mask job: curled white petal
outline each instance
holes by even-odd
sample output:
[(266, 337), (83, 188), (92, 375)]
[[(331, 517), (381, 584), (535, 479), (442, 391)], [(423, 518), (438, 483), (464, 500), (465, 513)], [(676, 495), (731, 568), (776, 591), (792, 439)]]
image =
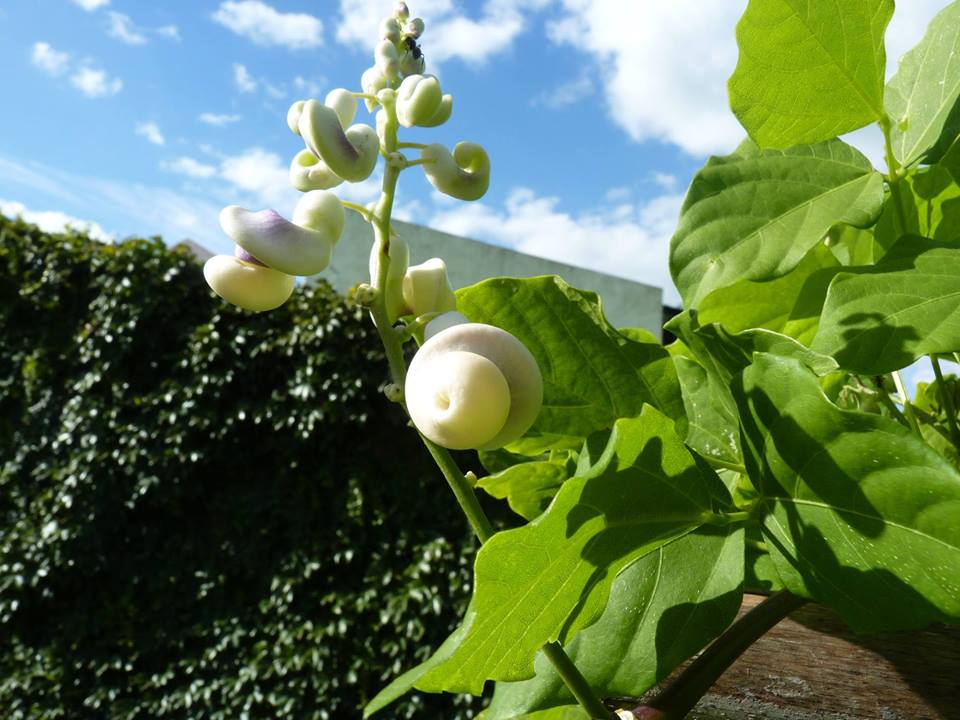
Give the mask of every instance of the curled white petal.
[[(474, 323), (466, 323), (451, 326), (434, 335), (422, 345), (411, 362), (405, 386), (405, 399), (417, 429), (442, 446), (455, 434), (458, 440), (457, 448), (496, 449), (517, 439), (529, 429), (539, 413), (542, 404), (543, 388), (542, 377), (534, 357), (517, 338), (503, 330), (489, 325)], [(500, 429), (490, 437), (486, 430), (465, 438), (461, 435), (470, 432), (470, 420), (463, 426), (457, 424), (459, 419), (470, 414), (447, 417), (434, 413), (429, 420), (418, 420), (412, 408), (417, 407), (427, 415), (439, 391), (432, 383), (442, 365), (442, 358), (450, 353), (469, 353), (482, 356), (496, 366), (506, 381), (510, 395), (509, 412)], [(485, 378), (479, 381), (481, 389), (489, 390)], [(467, 374), (461, 382), (470, 382)], [(454, 427), (445, 427), (450, 422)]]
[(424, 329), (424, 341), (427, 341), (444, 330), (455, 325), (469, 323), (469, 319), (461, 313), (456, 311), (450, 311), (442, 314), (427, 323)]
[(225, 255), (217, 255), (208, 259), (204, 265), (204, 276), (208, 284), (214, 292), (228, 302), (239, 307), (257, 312), (271, 310), (283, 304), (293, 292), (295, 281), (294, 277), (265, 266), (247, 262), (237, 257)]
[(298, 203), (294, 216), (294, 222), (290, 222), (271, 209), (253, 212), (238, 206), (225, 207), (220, 215), (221, 227), (233, 241), (268, 267), (289, 275), (312, 275), (322, 271), (329, 265), (334, 247), (343, 229), (344, 219), (343, 207), (335, 196), (322, 190), (315, 190), (305, 194)]
[(456, 310), (456, 297), (449, 281), (445, 262), (439, 258), (432, 258), (421, 264), (412, 266), (407, 269), (403, 281), (403, 300), (413, 315), (418, 316), (428, 313), (444, 313)]
[(445, 94), (442, 98), (437, 110), (432, 116), (418, 123), (421, 127), (436, 127), (446, 122), (450, 117), (452, 113), (453, 97), (449, 94)]
[(439, 81), (435, 76), (414, 74), (407, 77), (402, 81), (397, 91), (396, 102), (397, 117), (401, 125), (408, 128), (428, 122), (435, 116), (441, 108), (443, 97)]
[(486, 152), (479, 144), (468, 142), (461, 142), (456, 145), (452, 155), (443, 145), (435, 144), (429, 145), (421, 151), (421, 158), (426, 161), (422, 166), (429, 181), (440, 192), (462, 200), (477, 200), (485, 194), (489, 186), (490, 174), (490, 162)]
[[(403, 298), (403, 281), (409, 262), (409, 248), (406, 242), (398, 236), (393, 236), (390, 241), (389, 250), (390, 263), (385, 286), (381, 289), (383, 293), (388, 319), (391, 324), (399, 317), (409, 313)], [(379, 274), (379, 246), (374, 242), (369, 259), (369, 267), (371, 283), (376, 286)]]
[(509, 414), (511, 402), (509, 385), (497, 366), (488, 359), (475, 353), (464, 351), (450, 351), (432, 357), (428, 368), (418, 367), (415, 371), (412, 365), (405, 386), (405, 397), (411, 418), (418, 430), (434, 442), (444, 447), (460, 450), (473, 448), (491, 441), (499, 433)]
[(342, 128), (347, 129), (352, 122), (356, 114), (357, 106), (357, 100), (350, 91), (342, 88), (338, 88), (329, 92), (325, 98), (324, 104), (335, 111), (339, 119)]
[(308, 148), (316, 155), (321, 158), (336, 175), (351, 182), (359, 182), (369, 177), (375, 167), (379, 154), (380, 143), (376, 131), (367, 125), (357, 124), (351, 126), (344, 132), (336, 111), (314, 100), (306, 101), (299, 121), (298, 128)]
[(303, 193), (312, 190), (328, 190), (341, 184), (343, 180), (330, 169), (323, 160), (319, 158), (308, 149), (303, 149), (292, 159), (290, 167), (290, 181), (292, 186)]

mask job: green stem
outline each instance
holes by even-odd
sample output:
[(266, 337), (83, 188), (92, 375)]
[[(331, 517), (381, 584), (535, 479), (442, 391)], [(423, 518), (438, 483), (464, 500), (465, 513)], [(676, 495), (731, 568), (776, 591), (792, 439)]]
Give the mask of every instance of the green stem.
[(436, 162), (434, 159), (425, 159), (421, 158), (414, 160), (407, 160), (405, 163), (405, 168), (413, 167), (418, 165), (422, 165), (433, 164)]
[(583, 709), (588, 713), (590, 718), (606, 719), (614, 717), (602, 702), (596, 697), (588, 683), (558, 642), (551, 642), (543, 647), (543, 653), (550, 661), (569, 689)]
[(398, 149), (424, 149), (428, 146), (421, 143), (411, 142), (399, 142), (397, 145)]
[(792, 612), (803, 605), (807, 601), (784, 591), (770, 597), (747, 613), (732, 625), (658, 695), (647, 704), (639, 706), (631, 711), (638, 718), (665, 720), (681, 720), (692, 710), (700, 699), (740, 655), (764, 634)]
[(901, 375), (899, 371), (893, 371), (891, 374), (898, 392), (901, 397), (903, 405), (903, 412), (912, 430), (922, 439), (922, 434), (910, 401)]
[(373, 212), (366, 207), (357, 203), (340, 199), (344, 208), (352, 210), (364, 217), (368, 222), (372, 222), (374, 217)]
[(892, 123), (888, 116), (884, 114), (879, 123), (884, 136), (885, 152), (885, 157), (888, 168), (887, 178), (895, 213), (895, 217), (897, 228), (897, 239), (903, 236), (907, 228), (907, 224), (902, 203), (899, 185), (901, 167), (894, 154), (892, 146), (891, 129)]
[(957, 449), (960, 450), (960, 428), (958, 428), (955, 409), (952, 395), (946, 386), (939, 361), (935, 355), (931, 354), (929, 357), (933, 367), (934, 372), (937, 382), (942, 404), (946, 413), (952, 442)]
[(707, 458), (708, 462), (712, 467), (730, 470), (742, 475), (746, 475), (747, 471), (744, 465), (742, 464), (731, 462), (712, 456)]
[[(392, 327), (386, 309), (385, 292), (390, 263), (389, 250), (391, 231), (390, 222), (400, 169), (386, 162), (381, 194), (372, 222), (379, 261), (377, 277), (373, 279), (376, 292), (370, 310), (377, 331), (385, 349), (393, 383), (402, 388), (406, 377), (406, 364), (403, 352), (403, 332)], [(474, 490), (448, 451), (421, 435), (422, 440), (443, 474), (476, 535), (482, 544), (489, 540), (495, 532), (481, 506)], [(542, 649), (554, 665), (568, 687), (586, 711), (596, 718), (612, 718), (560, 645), (551, 642)], [(394, 103), (382, 103), (387, 118), (384, 127), (383, 150), (388, 154), (396, 151), (399, 145), (397, 135), (399, 125)]]
[[(895, 419), (902, 424), (909, 427), (909, 424), (904, 415), (892, 400), (889, 394), (884, 387), (882, 378), (873, 377), (873, 381), (876, 386), (875, 394), (878, 399), (888, 410)], [(865, 391), (870, 391), (863, 382)]]

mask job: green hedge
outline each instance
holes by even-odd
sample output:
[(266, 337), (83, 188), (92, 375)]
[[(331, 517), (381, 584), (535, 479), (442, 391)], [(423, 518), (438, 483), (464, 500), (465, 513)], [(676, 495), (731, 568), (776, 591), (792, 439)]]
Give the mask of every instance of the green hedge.
[[(260, 316), (234, 310), (208, 292), (196, 260), (183, 248), (168, 249), (158, 238), (102, 245), (79, 233), (48, 235), (20, 221), (0, 220), (0, 716), (8, 720), (76, 718), (352, 718), (387, 678), (425, 658), (453, 627), (467, 597), (473, 544), (426, 452), (379, 390), (386, 368), (366, 319), (322, 283), (297, 292), (284, 308)], [(464, 699), (419, 697), (391, 709), (391, 717), (468, 717)]]

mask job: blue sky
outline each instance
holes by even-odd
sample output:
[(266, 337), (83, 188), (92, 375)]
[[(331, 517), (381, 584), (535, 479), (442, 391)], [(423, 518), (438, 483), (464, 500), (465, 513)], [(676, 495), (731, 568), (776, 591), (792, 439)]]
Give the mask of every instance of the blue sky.
[[(284, 124), (289, 103), (339, 87), (359, 90), (359, 76), (371, 63), (377, 22), (393, 5), (385, 0), (0, 0), (0, 71), (6, 108), (0, 115), (0, 212), (18, 213), (53, 228), (73, 219), (108, 237), (161, 234), (171, 243), (189, 237), (217, 251), (233, 248), (217, 227), (217, 213), (226, 203), (290, 212), (298, 194), (287, 186), (286, 165), (303, 144)], [(687, 183), (709, 154), (731, 151), (743, 134), (726, 108), (725, 81), (737, 59), (732, 31), (745, 0), (410, 0), (411, 12), (427, 21), (422, 43), (429, 67), (454, 97), (454, 117), (441, 129), (410, 131), (407, 139), (452, 144), (465, 139), (482, 143), (494, 163), (491, 191), (480, 203), (456, 203), (435, 194), (416, 168), (403, 174), (399, 201), (401, 218), (664, 287), (667, 301), (676, 299), (666, 271), (667, 245)], [(948, 0), (904, 0), (888, 33), (888, 52), (894, 59), (919, 40), (929, 20)], [(875, 132), (857, 132), (852, 140), (874, 159), (881, 155)], [(366, 202), (377, 192), (373, 181), (346, 188), (343, 196)], [(361, 109), (358, 122), (372, 119)]]

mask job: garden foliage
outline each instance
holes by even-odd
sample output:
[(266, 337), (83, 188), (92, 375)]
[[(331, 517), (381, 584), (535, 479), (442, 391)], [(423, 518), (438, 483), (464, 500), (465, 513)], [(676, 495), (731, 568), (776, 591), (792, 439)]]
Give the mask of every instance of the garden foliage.
[[(360, 313), (321, 282), (302, 288), (283, 309), (254, 317), (213, 301), (191, 253), (153, 239), (102, 245), (81, 234), (50, 235), (22, 222), (0, 219), (0, 715), (7, 720), (175, 718), (203, 719), (355, 717), (387, 678), (424, 657), (452, 628), (470, 587), (469, 558), (474, 547), (461, 516), (449, 513), (442, 483), (432, 476), (429, 456), (405, 428), (403, 416), (381, 396), (383, 355)], [(465, 717), (466, 699), (419, 696), (391, 711), (398, 717)]]

